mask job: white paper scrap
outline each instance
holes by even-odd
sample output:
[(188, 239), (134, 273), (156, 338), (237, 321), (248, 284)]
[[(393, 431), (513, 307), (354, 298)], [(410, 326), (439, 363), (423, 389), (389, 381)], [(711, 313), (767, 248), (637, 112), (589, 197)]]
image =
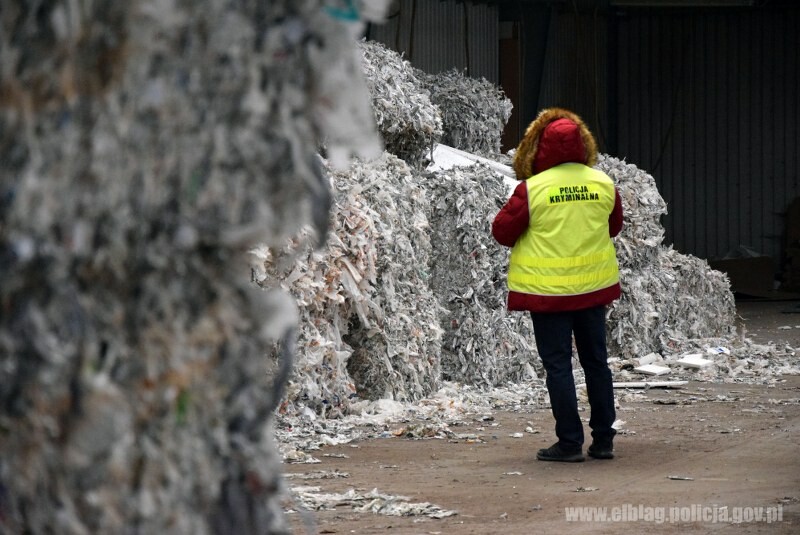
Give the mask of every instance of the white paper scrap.
[(688, 354), (676, 362), (684, 367), (695, 368), (702, 368), (707, 366), (713, 363), (713, 361), (704, 358), (699, 354)]
[(662, 366), (653, 364), (649, 364), (641, 366), (633, 368), (634, 371), (648, 375), (653, 375), (657, 376), (666, 374), (671, 371), (669, 367)]

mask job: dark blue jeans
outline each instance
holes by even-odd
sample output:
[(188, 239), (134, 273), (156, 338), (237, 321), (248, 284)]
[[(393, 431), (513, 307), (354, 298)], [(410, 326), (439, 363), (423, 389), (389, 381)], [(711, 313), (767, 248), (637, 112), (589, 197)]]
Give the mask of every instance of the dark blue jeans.
[(593, 439), (600, 444), (611, 442), (616, 432), (612, 427), (615, 417), (612, 375), (607, 363), (605, 315), (605, 306), (575, 311), (547, 313), (531, 313), (537, 348), (546, 372), (546, 383), (556, 424), (555, 430), (560, 446), (567, 451), (580, 451), (584, 442), (584, 430), (579, 415), (572, 366), (572, 343), (573, 333), (581, 366), (584, 370), (591, 413), (589, 423)]

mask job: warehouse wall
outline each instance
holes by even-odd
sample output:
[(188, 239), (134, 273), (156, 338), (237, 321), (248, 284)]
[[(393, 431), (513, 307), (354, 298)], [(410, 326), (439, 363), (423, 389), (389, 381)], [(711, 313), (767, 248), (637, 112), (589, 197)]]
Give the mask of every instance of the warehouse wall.
[(367, 38), (378, 41), (399, 52), (416, 67), (430, 74), (434, 74), (455, 68), (464, 71), (474, 78), (484, 78), (493, 83), (498, 84), (499, 40), (499, 22), (497, 6), (460, 2), (453, 0), (397, 0), (395, 15), (383, 24), (369, 26)]
[[(596, 136), (601, 151), (608, 152), (608, 80), (608, 13), (606, 9), (580, 9), (572, 5), (566, 5), (558, 10), (533, 6), (535, 20), (544, 17), (548, 18), (545, 55), (533, 68), (541, 69), (541, 86), (538, 94), (536, 111), (532, 110), (531, 120), (539, 109), (554, 106), (565, 107), (573, 110), (583, 118)], [(527, 73), (526, 79), (534, 79), (534, 73)], [(531, 100), (534, 95), (528, 90), (527, 95)]]
[(616, 8), (598, 2), (596, 7), (567, 3), (556, 6), (532, 6), (526, 25), (538, 19), (547, 33), (545, 51), (534, 42), (527, 42), (526, 52), (538, 59), (525, 65), (523, 94), (539, 109), (551, 106), (566, 106), (581, 114), (596, 135), (602, 151), (621, 157), (653, 174), (670, 212), (663, 219), (667, 243), (672, 243), (677, 250), (707, 259), (718, 258), (742, 244), (773, 258), (776, 273), (780, 271), (785, 256), (786, 210), (792, 199), (800, 195), (800, 164), (798, 160), (800, 109), (800, 7), (790, 2), (774, 2), (754, 8), (696, 8), (692, 9)]
[(667, 237), (678, 250), (706, 258), (719, 257), (741, 243), (772, 257), (778, 265), (784, 254), (785, 212), (792, 199), (800, 194), (800, 162), (798, 158), (800, 110), (800, 33), (800, 10), (796, 7), (779, 9), (713, 10), (673, 13), (631, 10), (616, 17), (615, 46), (611, 53), (617, 56), (611, 92), (615, 97), (609, 117), (617, 122), (612, 128), (612, 150), (653, 174), (671, 212), (664, 220)]

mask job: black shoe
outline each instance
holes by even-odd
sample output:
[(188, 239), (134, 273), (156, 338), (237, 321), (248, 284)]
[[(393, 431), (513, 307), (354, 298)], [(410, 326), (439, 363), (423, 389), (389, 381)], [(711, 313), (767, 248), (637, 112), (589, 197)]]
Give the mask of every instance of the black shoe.
[(584, 462), (584, 456), (580, 450), (574, 451), (566, 451), (561, 448), (558, 443), (557, 443), (546, 449), (540, 449), (537, 453), (537, 459), (544, 461), (575, 462)]
[(592, 457), (596, 459), (614, 459), (613, 448), (613, 443), (600, 443), (594, 442), (587, 448), (587, 454)]

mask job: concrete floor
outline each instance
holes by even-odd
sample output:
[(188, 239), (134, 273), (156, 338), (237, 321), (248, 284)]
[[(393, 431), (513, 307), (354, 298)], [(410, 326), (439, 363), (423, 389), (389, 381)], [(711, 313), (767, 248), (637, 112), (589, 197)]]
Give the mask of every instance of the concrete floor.
[(785, 343), (795, 348), (800, 348), (800, 300), (771, 300), (737, 299), (736, 304), (738, 317), (737, 324), (738, 332), (744, 332), (747, 337), (758, 343)]

